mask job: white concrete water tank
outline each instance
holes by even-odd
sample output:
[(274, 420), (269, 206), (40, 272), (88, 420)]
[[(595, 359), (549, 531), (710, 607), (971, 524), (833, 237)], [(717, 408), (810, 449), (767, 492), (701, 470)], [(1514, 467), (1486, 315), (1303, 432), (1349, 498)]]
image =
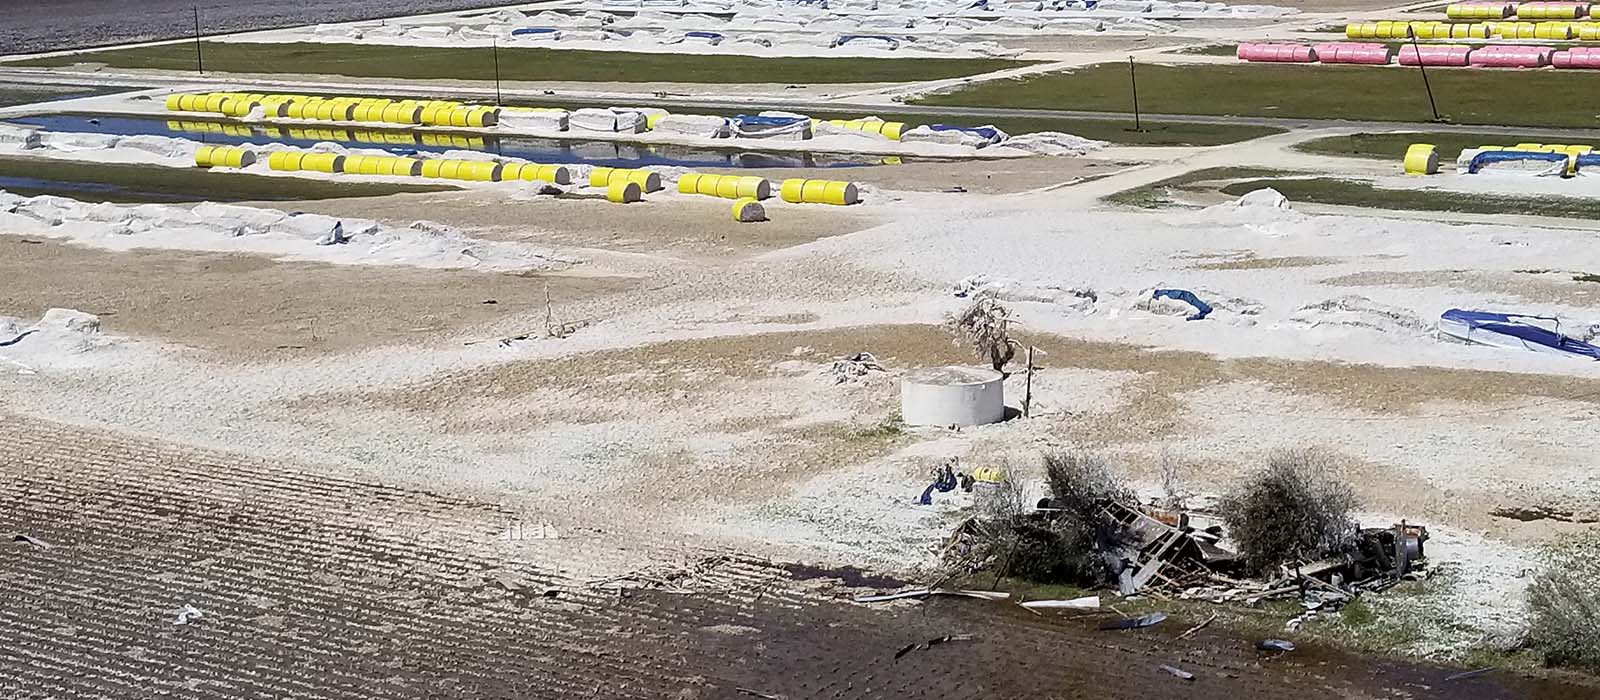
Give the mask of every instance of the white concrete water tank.
[(909, 425), (968, 426), (999, 422), (1004, 416), (1003, 377), (1000, 372), (987, 368), (948, 366), (916, 370), (907, 374), (901, 381), (902, 418)]

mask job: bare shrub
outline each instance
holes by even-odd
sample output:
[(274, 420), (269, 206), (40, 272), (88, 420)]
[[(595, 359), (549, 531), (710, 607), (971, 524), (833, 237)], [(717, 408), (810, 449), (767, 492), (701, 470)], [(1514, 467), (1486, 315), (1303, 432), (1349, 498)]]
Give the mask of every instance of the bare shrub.
[(1157, 464), (1163, 496), (1161, 506), (1168, 509), (1179, 510), (1186, 508), (1188, 501), (1194, 494), (1187, 489), (1186, 483), (1194, 468), (1193, 464), (1167, 451), (1163, 451)]
[(1000, 371), (1014, 357), (1016, 342), (1010, 338), (1011, 313), (1000, 301), (996, 292), (992, 290), (984, 290), (974, 295), (969, 304), (958, 311), (947, 315), (946, 326), (954, 336), (957, 345), (971, 349), (979, 359), (990, 362), (995, 370)]
[(1099, 585), (1114, 582), (1121, 548), (1128, 543), (1129, 534), (1126, 527), (1109, 516), (1105, 507), (1112, 502), (1134, 503), (1134, 495), (1103, 459), (1090, 453), (1062, 450), (1048, 450), (1043, 455), (1050, 498), (1050, 510), (1023, 532), (1019, 553), (1012, 565), (1016, 574), (1043, 581), (1067, 581), (1088, 585)]
[(1554, 666), (1573, 666), (1600, 673), (1600, 557), (1600, 541), (1592, 538), (1555, 557), (1552, 566), (1533, 580), (1526, 594), (1529, 613), (1529, 643), (1542, 653), (1546, 664)]
[(1037, 511), (1028, 501), (1025, 488), (1008, 466), (1005, 479), (977, 501), (979, 515), (963, 527), (962, 547), (947, 552), (947, 564), (956, 575), (988, 567), (1000, 574), (1042, 582), (1063, 582), (1094, 586), (1115, 582), (1121, 548), (1128, 543), (1129, 532), (1106, 513), (1105, 506), (1110, 501), (1132, 502), (1133, 494), (1102, 459), (1085, 453), (1053, 450), (1043, 454), (1050, 496), (1049, 509)]
[(1351, 486), (1336, 478), (1327, 457), (1313, 451), (1294, 450), (1273, 453), (1263, 467), (1247, 475), (1239, 485), (1222, 499), (1221, 506), (1227, 528), (1248, 566), (1258, 573), (1268, 573), (1280, 564), (1315, 559), (1347, 551), (1353, 546), (1357, 527), (1351, 514), (1358, 504)]

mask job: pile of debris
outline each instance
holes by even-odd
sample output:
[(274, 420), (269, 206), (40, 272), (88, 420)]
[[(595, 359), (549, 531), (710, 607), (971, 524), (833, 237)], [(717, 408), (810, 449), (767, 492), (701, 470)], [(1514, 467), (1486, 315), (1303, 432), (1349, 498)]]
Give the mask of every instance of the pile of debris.
[[(1287, 623), (1290, 631), (1324, 613), (1334, 612), (1366, 591), (1382, 591), (1402, 581), (1426, 577), (1424, 545), (1428, 538), (1427, 528), (1402, 522), (1388, 528), (1359, 529), (1354, 547), (1347, 553), (1318, 560), (1280, 565), (1275, 576), (1250, 578), (1242, 556), (1228, 548), (1222, 518), (1212, 511), (1163, 509), (1155, 506), (1108, 502), (1103, 505), (1105, 517), (1120, 526), (1127, 536), (1119, 550), (1103, 553), (1114, 571), (1118, 592), (1124, 596), (1145, 596), (1160, 600), (1177, 599), (1255, 605), (1267, 600), (1299, 599), (1306, 611)], [(963, 539), (981, 531), (975, 519), (959, 526), (947, 544), (947, 551), (963, 547)], [(1031, 516), (1045, 521), (1052, 510), (1047, 498)]]

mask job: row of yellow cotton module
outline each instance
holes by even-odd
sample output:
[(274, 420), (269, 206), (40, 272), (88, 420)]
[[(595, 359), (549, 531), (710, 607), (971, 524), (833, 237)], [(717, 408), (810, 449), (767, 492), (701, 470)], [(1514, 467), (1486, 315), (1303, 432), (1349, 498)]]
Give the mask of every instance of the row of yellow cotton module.
[(892, 122), (875, 119), (866, 119), (844, 120), (838, 119), (828, 120), (812, 119), (813, 130), (819, 124), (824, 124), (843, 129), (881, 135), (893, 141), (899, 141), (903, 132), (906, 128), (906, 124), (902, 122)]
[(1492, 39), (1523, 39), (1600, 41), (1600, 22), (1582, 21), (1454, 23), (1425, 21), (1382, 21), (1346, 24), (1345, 33), (1348, 39), (1418, 39), (1431, 40)]
[(1590, 7), (1588, 3), (1576, 2), (1464, 2), (1448, 4), (1445, 9), (1446, 16), (1453, 19), (1498, 20), (1513, 16), (1525, 20), (1564, 19), (1573, 19), (1589, 14)]
[(347, 174), (403, 176), (485, 182), (538, 181), (564, 185), (571, 183), (570, 172), (566, 167), (519, 162), (501, 163), (490, 161), (447, 159), (422, 159), (392, 156), (344, 155), (294, 151), (277, 151), (268, 155), (268, 164), (271, 169), (285, 171), (307, 170)]
[(279, 118), (329, 121), (369, 122), (414, 125), (472, 127), (489, 127), (498, 124), (500, 108), (480, 105), (466, 105), (459, 102), (438, 100), (393, 100), (381, 98), (345, 97), (325, 97), (291, 94), (213, 92), (196, 94), (178, 93), (167, 96), (165, 104), (168, 111), (202, 112), (217, 113), (234, 117), (246, 117), (259, 108), (263, 118)]
[(1552, 144), (1530, 143), (1519, 143), (1511, 146), (1491, 145), (1480, 146), (1477, 150), (1482, 151), (1505, 151), (1558, 153), (1573, 156), (1588, 154), (1594, 150), (1592, 146), (1576, 144)]
[[(265, 138), (276, 139), (288, 138), (305, 141), (329, 141), (397, 145), (416, 145), (481, 150), (486, 146), (482, 137), (453, 134), (420, 133), (407, 131), (379, 131), (334, 129), (310, 127), (302, 128), (259, 127), (259, 135)], [(248, 138), (257, 136), (257, 130), (251, 126), (216, 122), (197, 122), (168, 120), (165, 125), (169, 130), (193, 133), (206, 133)]]

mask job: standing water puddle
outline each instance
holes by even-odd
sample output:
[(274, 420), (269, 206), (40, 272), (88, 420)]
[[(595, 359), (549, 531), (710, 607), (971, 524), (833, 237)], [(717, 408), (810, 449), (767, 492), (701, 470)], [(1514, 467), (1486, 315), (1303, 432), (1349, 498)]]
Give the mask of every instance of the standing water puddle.
[(579, 141), (512, 136), (497, 136), (381, 129), (354, 129), (338, 127), (261, 125), (199, 120), (171, 120), (154, 117), (61, 114), (20, 117), (10, 121), (58, 132), (91, 133), (131, 136), (150, 135), (189, 139), (203, 143), (233, 145), (278, 143), (306, 148), (320, 142), (336, 142), (351, 147), (381, 149), (400, 156), (421, 152), (440, 153), (451, 150), (475, 150), (544, 164), (583, 164), (611, 167), (663, 166), (741, 168), (823, 168), (897, 164), (907, 159), (874, 155), (809, 152), (753, 152), (738, 149), (599, 141)]

